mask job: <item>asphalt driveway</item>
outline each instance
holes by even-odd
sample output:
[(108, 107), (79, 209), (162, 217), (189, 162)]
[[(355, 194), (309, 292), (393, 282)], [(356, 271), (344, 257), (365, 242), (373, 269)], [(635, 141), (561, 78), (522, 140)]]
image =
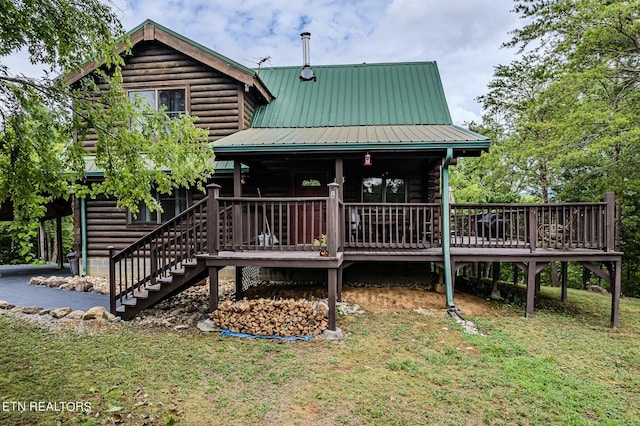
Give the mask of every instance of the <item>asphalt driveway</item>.
[(67, 277), (71, 276), (68, 264), (61, 271), (56, 265), (48, 264), (46, 265), (0, 265), (0, 299), (18, 306), (29, 307), (41, 307), (45, 309), (54, 308), (69, 307), (75, 310), (86, 310), (94, 306), (102, 306), (109, 309), (109, 299), (107, 295), (84, 292), (67, 291), (53, 288), (42, 287), (29, 284), (30, 278), (36, 276), (56, 276)]

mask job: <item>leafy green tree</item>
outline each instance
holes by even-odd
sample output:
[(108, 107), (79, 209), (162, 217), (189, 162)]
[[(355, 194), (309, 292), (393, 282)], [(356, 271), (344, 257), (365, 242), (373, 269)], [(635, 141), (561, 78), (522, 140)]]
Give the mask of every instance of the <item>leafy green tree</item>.
[[(195, 127), (193, 118), (186, 116), (171, 120), (163, 112), (150, 111), (129, 100), (121, 86), (123, 59), (118, 53), (128, 45), (128, 39), (114, 11), (103, 0), (0, 0), (0, 204), (11, 202), (15, 219), (9, 230), (21, 246), (20, 253), (25, 256), (32, 248), (32, 238), (39, 225), (38, 220), (44, 216), (46, 203), (56, 197), (68, 197), (71, 191), (82, 197), (103, 193), (116, 197), (120, 205), (136, 211), (140, 201), (146, 202), (151, 209), (161, 209), (151, 194), (154, 188), (168, 193), (176, 186), (199, 186), (212, 174), (212, 148), (207, 142), (207, 132)], [(105, 170), (105, 181), (92, 187), (82, 185), (86, 153), (82, 146), (83, 139), (90, 131), (98, 135), (96, 165)], [(44, 68), (44, 77), (32, 78), (14, 73), (1, 59), (20, 50), (27, 53), (31, 62)], [(50, 77), (80, 70), (83, 65), (92, 61), (103, 64), (92, 78), (86, 78), (79, 84), (67, 87), (60, 78)]]
[(626, 294), (635, 293), (640, 286), (633, 284), (640, 269), (638, 265), (640, 233), (640, 172), (637, 166), (640, 160), (640, 117), (637, 112), (640, 99), (640, 3), (619, 0), (516, 0), (514, 10), (524, 19), (525, 25), (513, 32), (513, 38), (504, 46), (519, 49), (522, 58), (507, 65), (498, 65), (488, 94), (480, 98), (487, 114), (487, 120), (500, 122), (505, 130), (505, 139), (498, 142), (498, 146), (504, 146), (500, 163), (519, 176), (527, 192), (538, 194), (545, 201), (552, 198), (559, 201), (599, 201), (605, 191), (615, 191), (622, 208), (621, 242), (626, 256)]

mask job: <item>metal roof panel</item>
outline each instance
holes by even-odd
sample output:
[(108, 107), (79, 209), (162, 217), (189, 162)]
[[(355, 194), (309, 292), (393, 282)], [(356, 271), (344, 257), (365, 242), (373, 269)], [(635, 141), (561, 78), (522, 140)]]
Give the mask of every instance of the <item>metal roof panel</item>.
[(452, 124), (436, 62), (417, 62), (413, 63), (401, 63), (313, 66), (318, 81), (300, 82), (299, 77), (300, 67), (279, 67), (261, 69), (259, 77), (277, 98), (269, 104), (256, 109), (251, 125), (254, 128), (399, 125)]
[(249, 128), (216, 141), (214, 150), (218, 154), (227, 153), (250, 152), (288, 151), (292, 152), (313, 150), (324, 151), (358, 149), (409, 149), (424, 149), (448, 147), (487, 149), (491, 141), (486, 137), (454, 125), (382, 125), (380, 126), (352, 126), (297, 128)]

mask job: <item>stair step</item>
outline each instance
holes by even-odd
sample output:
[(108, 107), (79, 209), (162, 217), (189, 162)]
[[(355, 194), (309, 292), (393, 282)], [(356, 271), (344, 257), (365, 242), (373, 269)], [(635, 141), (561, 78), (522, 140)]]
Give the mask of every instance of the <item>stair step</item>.
[(135, 298), (129, 298), (131, 299), (126, 299), (121, 302), (122, 305), (127, 306), (135, 306), (137, 303), (137, 299)]
[(116, 312), (120, 313), (124, 313), (126, 309), (126, 307), (124, 306), (120, 306), (116, 307)]
[(192, 261), (194, 262), (183, 262), (182, 265), (186, 268), (194, 268), (198, 266), (198, 262), (196, 261)]
[(161, 284), (172, 284), (173, 280), (173, 277), (171, 276), (167, 277), (164, 277), (158, 280)]
[(171, 271), (171, 274), (174, 275), (185, 275), (185, 269), (181, 269), (176, 269)]
[(149, 285), (144, 288), (149, 291), (153, 291), (155, 292), (160, 291), (161, 287), (161, 284), (158, 283), (158, 284)]
[(134, 293), (134, 297), (137, 299), (148, 299), (149, 295), (149, 292), (146, 290), (141, 290)]

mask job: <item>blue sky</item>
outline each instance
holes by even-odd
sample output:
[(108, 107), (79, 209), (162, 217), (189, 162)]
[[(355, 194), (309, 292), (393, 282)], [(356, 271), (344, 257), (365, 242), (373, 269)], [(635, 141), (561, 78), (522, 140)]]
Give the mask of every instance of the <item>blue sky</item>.
[[(485, 93), (487, 84), (492, 78), (494, 65), (510, 63), (516, 52), (500, 48), (500, 44), (509, 39), (509, 32), (521, 25), (517, 16), (511, 11), (513, 0), (240, 0), (111, 0), (126, 30), (131, 29), (147, 19), (151, 19), (246, 66), (255, 67), (260, 58), (271, 56), (266, 66), (302, 65), (300, 32), (307, 31), (312, 33), (310, 48), (311, 64), (368, 63), (410, 61), (437, 61), (454, 123), (459, 124), (471, 120), (480, 121), (481, 110), (474, 98)], [(15, 74), (19, 71), (30, 72), (27, 61), (19, 55), (3, 60)]]

